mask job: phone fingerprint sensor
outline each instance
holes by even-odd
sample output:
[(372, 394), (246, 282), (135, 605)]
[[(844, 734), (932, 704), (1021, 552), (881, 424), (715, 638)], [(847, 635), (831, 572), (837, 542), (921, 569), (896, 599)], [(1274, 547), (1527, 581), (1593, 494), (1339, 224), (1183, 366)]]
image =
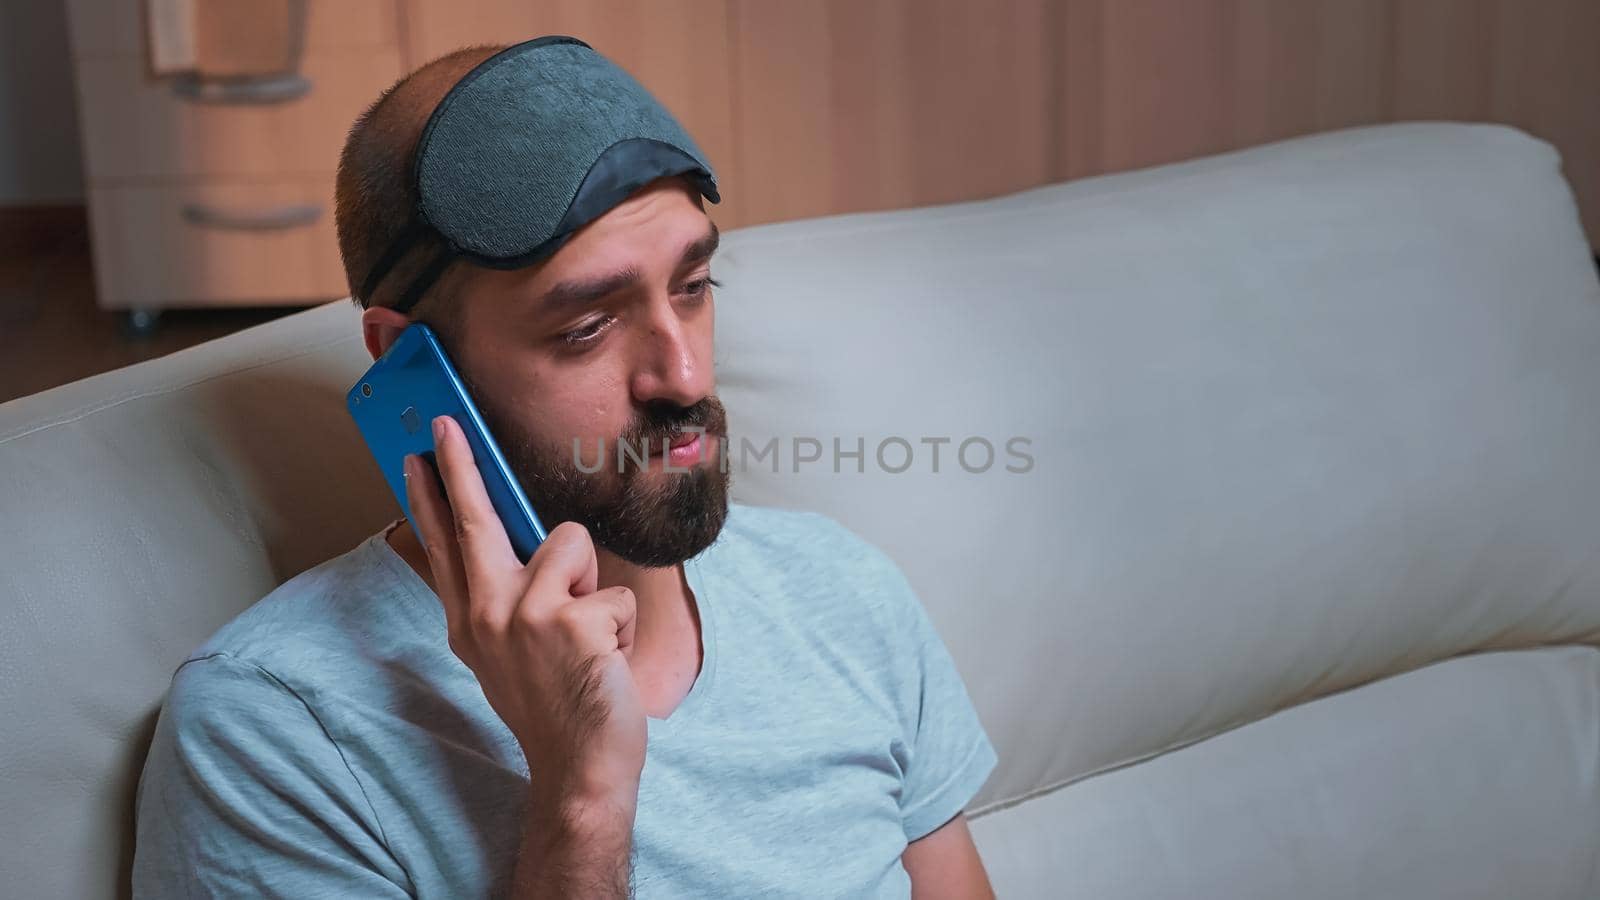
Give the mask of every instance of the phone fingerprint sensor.
[(420, 427), (420, 418), (414, 407), (408, 407), (400, 414), (401, 422), (407, 433), (416, 433)]

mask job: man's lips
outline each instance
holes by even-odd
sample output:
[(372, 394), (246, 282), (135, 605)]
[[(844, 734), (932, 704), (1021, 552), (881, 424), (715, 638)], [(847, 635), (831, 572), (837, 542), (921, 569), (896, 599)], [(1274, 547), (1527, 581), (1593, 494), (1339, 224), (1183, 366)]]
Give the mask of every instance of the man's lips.
[(696, 431), (681, 432), (669, 440), (660, 455), (671, 466), (677, 468), (687, 468), (707, 458), (707, 440), (716, 440), (718, 436)]

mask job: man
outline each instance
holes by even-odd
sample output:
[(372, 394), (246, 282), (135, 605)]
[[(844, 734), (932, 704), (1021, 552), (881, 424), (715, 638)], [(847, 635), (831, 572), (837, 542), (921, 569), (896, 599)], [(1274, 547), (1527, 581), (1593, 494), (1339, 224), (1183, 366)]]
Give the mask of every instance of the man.
[(555, 527), (525, 565), (511, 550), (457, 422), (435, 421), (436, 470), (412, 456), (405, 467), (411, 528), (399, 519), (352, 550), (293, 578), (224, 627), (176, 670), (138, 791), (135, 896), (411, 897), (993, 897), (961, 812), (997, 761), (946, 650), (901, 573), (883, 554), (824, 516), (728, 504), (724, 412), (714, 393), (712, 263), (718, 236), (701, 199), (720, 200), (708, 162), (652, 97), (582, 41), (551, 36), (507, 48), (470, 48), (436, 60), (394, 85), (354, 124), (340, 162), (337, 228), (368, 351), (376, 359), (413, 320), (435, 327), (542, 520)]

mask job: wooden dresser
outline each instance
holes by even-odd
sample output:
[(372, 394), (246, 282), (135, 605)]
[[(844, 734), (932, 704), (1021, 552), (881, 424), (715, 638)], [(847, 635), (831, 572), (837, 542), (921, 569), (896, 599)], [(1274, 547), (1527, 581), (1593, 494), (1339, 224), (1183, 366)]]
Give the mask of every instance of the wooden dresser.
[(153, 74), (146, 3), (126, 0), (68, 0), (98, 301), (103, 308), (128, 311), (134, 328), (149, 327), (162, 307), (307, 305), (347, 294), (335, 236), (332, 199), (338, 152), (352, 119), (403, 71), (396, 4), (391, 0), (309, 0), (304, 9), (302, 50), (297, 72), (274, 78), (211, 79)]

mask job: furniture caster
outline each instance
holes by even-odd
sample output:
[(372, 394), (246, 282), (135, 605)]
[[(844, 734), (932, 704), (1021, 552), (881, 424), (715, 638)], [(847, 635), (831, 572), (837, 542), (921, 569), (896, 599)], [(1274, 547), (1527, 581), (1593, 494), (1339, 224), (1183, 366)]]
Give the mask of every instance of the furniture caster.
[(136, 338), (146, 338), (152, 336), (158, 329), (161, 310), (157, 308), (141, 308), (126, 309), (122, 315), (122, 329), (125, 335)]

